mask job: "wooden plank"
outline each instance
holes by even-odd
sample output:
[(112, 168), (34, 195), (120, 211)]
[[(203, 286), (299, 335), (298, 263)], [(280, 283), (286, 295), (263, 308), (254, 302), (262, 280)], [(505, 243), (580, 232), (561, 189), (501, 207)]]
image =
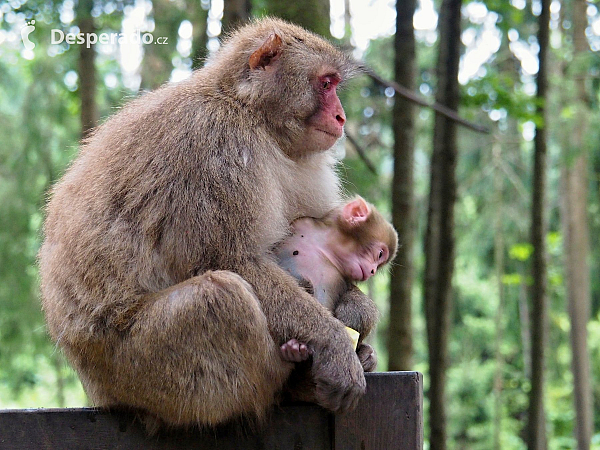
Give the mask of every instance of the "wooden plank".
[(367, 392), (355, 412), (335, 416), (315, 405), (308, 404), (284, 405), (273, 410), (270, 420), (260, 432), (238, 424), (202, 431), (196, 430), (163, 432), (157, 437), (146, 436), (142, 425), (133, 413), (101, 410), (92, 408), (13, 410), (0, 411), (0, 450), (27, 449), (127, 449), (136, 448), (153, 450), (176, 449), (224, 450), (235, 449), (265, 449), (322, 450), (334, 448), (338, 450), (367, 449), (422, 449), (422, 376), (414, 372), (367, 374)]
[(367, 392), (355, 410), (349, 414), (335, 416), (334, 445), (334, 450), (374, 450), (378, 449), (393, 450), (419, 450), (423, 448), (423, 410), (422, 375), (418, 372), (386, 372), (388, 373), (367, 374)]
[(198, 430), (164, 432), (156, 437), (147, 437), (142, 426), (133, 413), (121, 412), (111, 412), (90, 408), (46, 410), (19, 410), (0, 412), (0, 449), (46, 449), (50, 450), (63, 449), (130, 449), (135, 448), (152, 450), (183, 449), (219, 450), (240, 449), (316, 449), (321, 450), (330, 449), (331, 436), (330, 415), (322, 409), (313, 405), (288, 406), (274, 410), (272, 418), (261, 433), (252, 433), (241, 425), (228, 426), (202, 432)]

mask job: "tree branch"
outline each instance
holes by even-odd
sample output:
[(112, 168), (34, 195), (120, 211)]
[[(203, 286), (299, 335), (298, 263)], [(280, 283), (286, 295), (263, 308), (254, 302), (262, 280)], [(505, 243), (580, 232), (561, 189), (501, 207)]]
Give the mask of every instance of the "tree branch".
[(474, 131), (481, 133), (489, 134), (491, 132), (487, 127), (481, 126), (462, 118), (453, 110), (437, 102), (431, 103), (421, 96), (402, 86), (392, 81), (389, 81), (381, 77), (372, 69), (366, 65), (362, 65), (361, 69), (376, 82), (381, 85), (392, 88), (397, 94), (418, 105), (431, 108), (438, 113), (457, 123)]
[(375, 167), (371, 161), (367, 157), (365, 151), (355, 138), (346, 131), (345, 135), (349, 143), (350, 142), (357, 152), (359, 156), (366, 166), (370, 172), (377, 176), (377, 171)]

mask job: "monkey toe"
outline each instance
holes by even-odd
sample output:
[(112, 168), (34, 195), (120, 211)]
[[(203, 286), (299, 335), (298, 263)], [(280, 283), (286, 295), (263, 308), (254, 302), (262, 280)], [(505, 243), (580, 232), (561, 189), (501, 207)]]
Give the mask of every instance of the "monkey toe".
[(286, 361), (291, 362), (301, 362), (307, 360), (309, 357), (311, 352), (310, 351), (306, 344), (300, 342), (295, 339), (292, 339), (280, 346), (281, 354), (282, 358)]
[(377, 363), (377, 358), (376, 353), (372, 346), (363, 343), (359, 345), (357, 351), (357, 355), (362, 366), (365, 372), (371, 372), (375, 370)]

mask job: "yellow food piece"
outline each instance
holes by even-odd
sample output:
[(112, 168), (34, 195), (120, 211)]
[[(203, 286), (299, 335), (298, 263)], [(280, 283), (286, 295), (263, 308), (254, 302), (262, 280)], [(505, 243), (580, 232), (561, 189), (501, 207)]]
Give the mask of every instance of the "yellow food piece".
[(349, 327), (345, 327), (348, 334), (353, 344), (354, 351), (355, 350), (356, 350), (358, 342), (359, 336), (360, 336), (359, 332)]

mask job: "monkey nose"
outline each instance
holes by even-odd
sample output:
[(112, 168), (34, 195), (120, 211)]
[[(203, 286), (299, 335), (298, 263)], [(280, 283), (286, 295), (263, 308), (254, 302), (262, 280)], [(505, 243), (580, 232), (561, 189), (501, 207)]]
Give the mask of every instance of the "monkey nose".
[(341, 114), (337, 114), (336, 117), (337, 122), (341, 125), (339, 126), (344, 126), (345, 122), (346, 122), (346, 118), (344, 113), (342, 112)]

